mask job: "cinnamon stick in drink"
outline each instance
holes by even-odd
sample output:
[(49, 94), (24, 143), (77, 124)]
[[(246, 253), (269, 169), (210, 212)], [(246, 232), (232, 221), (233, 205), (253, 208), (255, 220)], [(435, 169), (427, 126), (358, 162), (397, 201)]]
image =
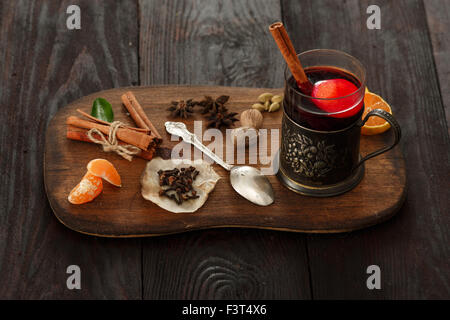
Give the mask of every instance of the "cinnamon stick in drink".
[(312, 84), (307, 77), (305, 73), (291, 41), (285, 29), (284, 25), (280, 22), (276, 22), (269, 26), (269, 30), (278, 46), (281, 53), (300, 89), (306, 94), (310, 94), (313, 88)]

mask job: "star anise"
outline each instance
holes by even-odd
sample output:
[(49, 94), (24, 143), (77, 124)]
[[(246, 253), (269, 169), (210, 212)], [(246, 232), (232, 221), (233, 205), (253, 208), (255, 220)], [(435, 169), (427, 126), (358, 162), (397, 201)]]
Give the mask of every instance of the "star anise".
[(229, 96), (223, 95), (221, 96), (220, 96), (216, 99), (214, 99), (210, 96), (205, 96), (205, 99), (197, 103), (198, 105), (202, 107), (202, 109), (201, 114), (205, 114), (209, 112), (217, 111), (220, 107), (223, 107), (225, 103), (229, 100)]
[(239, 113), (232, 112), (228, 112), (228, 111), (224, 106), (220, 106), (215, 110), (211, 112), (209, 117), (208, 118), (209, 121), (207, 125), (209, 127), (219, 128), (223, 126), (227, 128), (234, 124), (234, 122), (238, 121), (239, 120), (234, 117)]
[(190, 99), (186, 101), (182, 100), (178, 101), (172, 101), (170, 107), (166, 110), (171, 111), (172, 117), (180, 117), (186, 119), (190, 116), (191, 116), (194, 111), (193, 108), (198, 103), (192, 100), (194, 99)]

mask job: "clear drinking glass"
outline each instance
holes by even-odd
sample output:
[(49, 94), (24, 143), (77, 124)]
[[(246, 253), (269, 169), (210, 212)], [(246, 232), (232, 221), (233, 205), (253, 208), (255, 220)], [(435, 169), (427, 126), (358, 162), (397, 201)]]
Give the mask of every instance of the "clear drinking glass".
[(363, 103), (364, 99), (366, 72), (364, 66), (355, 58), (341, 51), (324, 49), (317, 49), (304, 52), (298, 55), (308, 77), (313, 84), (323, 80), (336, 79), (344, 79), (354, 84), (356, 89), (355, 91), (342, 97), (328, 99), (326, 98), (315, 98), (300, 91), (297, 86), (295, 80), (292, 76), (289, 68), (285, 68), (285, 91), (284, 106), (286, 114), (297, 123), (307, 128), (322, 131), (333, 131), (342, 129), (350, 125), (360, 118), (364, 108)]

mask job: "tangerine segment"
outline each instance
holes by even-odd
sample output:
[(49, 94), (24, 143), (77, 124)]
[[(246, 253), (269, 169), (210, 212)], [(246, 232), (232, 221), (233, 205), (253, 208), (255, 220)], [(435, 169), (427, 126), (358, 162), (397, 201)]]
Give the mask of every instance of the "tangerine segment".
[[(365, 93), (364, 101), (365, 107), (364, 112), (362, 117), (364, 118), (369, 112), (375, 109), (382, 109), (391, 114), (393, 113), (388, 103), (379, 96), (375, 94), (370, 92)], [(373, 135), (381, 133), (386, 131), (390, 128), (390, 124), (386, 121), (380, 117), (372, 116), (366, 122), (362, 128), (361, 133), (365, 135)]]
[(68, 197), (68, 201), (73, 204), (81, 204), (92, 201), (94, 199), (102, 192), (103, 186), (102, 179), (88, 172), (87, 172), (80, 182), (70, 193)]
[(87, 166), (87, 171), (96, 176), (104, 179), (110, 183), (116, 186), (121, 187), (121, 178), (117, 171), (111, 162), (104, 159), (94, 159), (89, 162)]

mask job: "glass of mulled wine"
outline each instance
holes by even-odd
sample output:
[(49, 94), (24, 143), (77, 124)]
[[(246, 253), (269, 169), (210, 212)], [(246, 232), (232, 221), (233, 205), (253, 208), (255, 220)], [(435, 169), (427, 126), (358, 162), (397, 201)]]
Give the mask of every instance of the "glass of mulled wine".
[[(313, 86), (308, 93), (300, 89), (287, 67), (285, 71), (285, 88), (283, 106), (282, 135), (278, 176), (282, 183), (291, 190), (302, 194), (314, 196), (331, 196), (340, 194), (352, 189), (360, 182), (364, 174), (364, 161), (391, 149), (399, 142), (401, 134), (400, 127), (392, 115), (380, 109), (371, 110), (363, 120), (366, 71), (364, 66), (355, 58), (343, 52), (335, 50), (318, 49), (304, 52), (298, 55), (307, 77)], [(369, 154), (362, 158), (359, 153), (361, 128), (370, 116), (378, 116), (389, 122), (394, 131), (394, 140), (392, 144)]]

